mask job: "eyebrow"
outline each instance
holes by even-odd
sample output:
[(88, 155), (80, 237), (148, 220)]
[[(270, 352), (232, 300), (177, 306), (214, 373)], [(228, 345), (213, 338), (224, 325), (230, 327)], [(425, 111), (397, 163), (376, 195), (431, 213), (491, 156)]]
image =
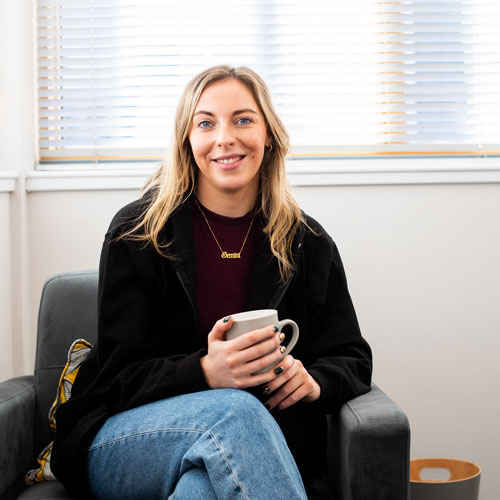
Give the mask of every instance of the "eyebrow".
[[(250, 108), (243, 108), (245, 109), (235, 110), (232, 114), (233, 116), (236, 115), (243, 113), (250, 112), (255, 114), (258, 115), (258, 113), (254, 110)], [(195, 112), (193, 116), (193, 117), (199, 114), (205, 114), (210, 116), (214, 116), (214, 113), (213, 113), (209, 111), (202, 110), (198, 110), (200, 111)]]

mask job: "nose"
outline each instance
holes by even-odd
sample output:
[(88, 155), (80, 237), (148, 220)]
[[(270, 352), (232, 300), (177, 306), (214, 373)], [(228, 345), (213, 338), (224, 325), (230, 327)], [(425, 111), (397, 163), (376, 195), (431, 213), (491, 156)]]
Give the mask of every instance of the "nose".
[(227, 124), (221, 123), (218, 128), (217, 141), (217, 146), (222, 147), (226, 147), (230, 146), (234, 144), (235, 140), (231, 127)]

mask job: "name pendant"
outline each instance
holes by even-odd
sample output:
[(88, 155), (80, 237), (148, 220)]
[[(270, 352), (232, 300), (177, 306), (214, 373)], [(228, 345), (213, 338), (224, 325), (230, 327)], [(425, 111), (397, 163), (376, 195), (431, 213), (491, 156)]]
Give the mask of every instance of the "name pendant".
[(225, 251), (224, 250), (221, 254), (221, 258), (226, 259), (240, 259), (241, 257), (241, 252), (229, 253)]

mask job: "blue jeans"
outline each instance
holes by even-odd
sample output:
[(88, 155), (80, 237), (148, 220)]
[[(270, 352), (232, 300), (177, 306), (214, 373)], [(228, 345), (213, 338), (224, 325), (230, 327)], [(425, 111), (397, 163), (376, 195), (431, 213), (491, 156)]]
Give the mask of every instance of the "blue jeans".
[(252, 395), (244, 391), (229, 389), (217, 389), (174, 397), (154, 402), (110, 417), (100, 430), (89, 448), (88, 457), (88, 478), (93, 495), (99, 500), (131, 500), (148, 499), (176, 500), (215, 499), (282, 500), (307, 499), (300, 474), (279, 427), (266, 408)]

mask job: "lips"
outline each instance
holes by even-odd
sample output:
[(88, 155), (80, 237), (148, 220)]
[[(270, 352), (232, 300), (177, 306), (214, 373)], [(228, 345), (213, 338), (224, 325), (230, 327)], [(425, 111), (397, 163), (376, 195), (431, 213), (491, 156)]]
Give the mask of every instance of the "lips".
[(245, 155), (229, 155), (225, 156), (222, 156), (213, 160), (214, 161), (219, 164), (226, 165), (230, 165), (235, 163), (243, 159)]
[(226, 156), (219, 156), (219, 158), (214, 158), (212, 161), (216, 163), (219, 167), (225, 170), (231, 170), (239, 166), (241, 162), (245, 157), (245, 155), (228, 155)]

